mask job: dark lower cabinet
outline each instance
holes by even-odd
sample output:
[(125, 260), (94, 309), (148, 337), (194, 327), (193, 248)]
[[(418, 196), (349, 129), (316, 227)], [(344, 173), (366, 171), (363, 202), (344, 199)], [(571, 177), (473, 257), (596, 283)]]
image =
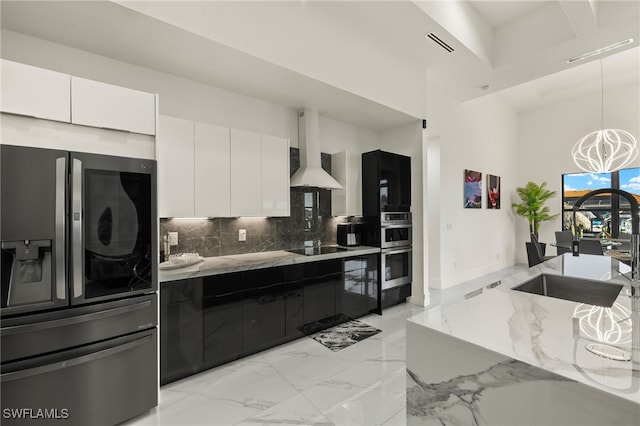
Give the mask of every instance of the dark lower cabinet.
[(336, 301), (337, 313), (349, 318), (357, 318), (363, 313), (363, 297), (364, 293), (363, 276), (363, 270), (367, 260), (359, 256), (358, 258), (349, 258), (344, 260), (344, 279), (339, 282), (336, 291)]
[[(296, 339), (305, 335), (303, 331), (304, 321), (304, 283), (302, 279), (301, 280), (288, 283), (285, 298), (285, 332), (287, 340), (291, 340)], [(302, 272), (302, 266), (297, 266), (298, 273)]]
[(380, 314), (382, 313), (380, 305), (380, 286), (378, 274), (378, 263), (379, 255), (377, 254), (362, 256), (366, 261), (363, 271), (363, 314), (376, 312), (376, 313)]
[(244, 272), (242, 280), (243, 294), (243, 353), (247, 354), (259, 351), (287, 341), (287, 301), (290, 285), (301, 284), (302, 276), (300, 268), (294, 265), (253, 270)]
[(365, 314), (378, 311), (378, 266), (377, 255), (367, 255), (345, 259), (343, 268), (344, 272), (344, 278), (337, 289), (336, 298), (337, 313), (349, 318), (357, 318)]
[(160, 287), (160, 365), (161, 385), (193, 374), (201, 370), (203, 365), (203, 332), (202, 301), (202, 279), (191, 279), (164, 283)]
[(391, 306), (405, 302), (407, 297), (411, 296), (411, 283), (396, 287), (395, 287), (382, 291), (381, 298), (381, 306), (383, 309)]
[(377, 310), (378, 304), (377, 254), (246, 271), (164, 283), (161, 288), (161, 385), (195, 373), (286, 342)]
[(304, 282), (304, 323), (306, 328), (306, 333), (313, 332), (329, 326), (325, 320), (334, 318), (336, 314), (336, 288), (340, 285), (343, 278), (342, 263), (342, 259), (331, 260), (307, 263), (303, 264)]
[(204, 363), (207, 368), (222, 364), (239, 358), (243, 352), (243, 327), (242, 286), (242, 273), (229, 273), (231, 274), (214, 275), (203, 278), (203, 303)]

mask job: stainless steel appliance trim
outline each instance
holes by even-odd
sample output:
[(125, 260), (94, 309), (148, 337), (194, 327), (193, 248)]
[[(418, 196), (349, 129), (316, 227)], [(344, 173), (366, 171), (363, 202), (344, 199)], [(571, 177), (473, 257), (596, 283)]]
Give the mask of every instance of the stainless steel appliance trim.
[(391, 255), (407, 253), (412, 253), (412, 247), (405, 247), (407, 248), (395, 249), (385, 249), (381, 250), (381, 268), (380, 272), (381, 276), (381, 289), (385, 290), (412, 282), (412, 257), (410, 254), (408, 257), (408, 274), (405, 276), (387, 281), (385, 278), (386, 276), (386, 256)]
[[(381, 226), (386, 226), (398, 224), (410, 225), (412, 222), (412, 217), (410, 212), (381, 212), (380, 217)], [(387, 219), (393, 216), (399, 216), (403, 219)]]
[(126, 313), (148, 308), (153, 301), (149, 299), (135, 304), (82, 315), (56, 320), (48, 320), (40, 322), (16, 326), (4, 327), (0, 330), (0, 336), (5, 336), (36, 331), (46, 329), (67, 326), (95, 320), (107, 317), (115, 316)]
[[(412, 225), (395, 225), (391, 226), (387, 226), (381, 227), (380, 244), (381, 248), (385, 249), (398, 247), (411, 246), (412, 244)], [(407, 240), (391, 241), (385, 241), (385, 229), (398, 229), (400, 228), (405, 228), (409, 229), (408, 236)]]
[(72, 209), (71, 213), (72, 233), (72, 258), (73, 280), (73, 298), (81, 297), (83, 293), (83, 271), (84, 269), (82, 259), (82, 224), (83, 220), (82, 213), (82, 161), (76, 158), (73, 159), (72, 182)]
[(128, 350), (146, 343), (152, 339), (153, 335), (147, 335), (136, 340), (113, 347), (89, 354), (74, 358), (45, 365), (17, 371), (3, 374), (0, 375), (0, 383), (4, 383), (10, 381), (22, 379), (33, 376), (63, 369), (97, 360), (109, 356)]
[(65, 299), (66, 279), (66, 184), (66, 177), (67, 173), (66, 168), (66, 157), (61, 157), (56, 159), (56, 179), (55, 212), (55, 259), (56, 275), (55, 279), (56, 299)]

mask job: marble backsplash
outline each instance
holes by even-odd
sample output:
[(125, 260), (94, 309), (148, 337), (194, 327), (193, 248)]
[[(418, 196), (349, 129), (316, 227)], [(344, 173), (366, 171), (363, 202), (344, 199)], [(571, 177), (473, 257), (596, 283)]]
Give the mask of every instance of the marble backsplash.
[[(162, 241), (167, 232), (178, 232), (178, 246), (171, 246), (171, 253), (196, 252), (205, 257), (299, 248), (312, 242), (319, 242), (324, 245), (336, 244), (336, 225), (346, 221), (347, 217), (331, 217), (331, 194), (329, 190), (312, 190), (301, 188), (290, 188), (290, 217), (252, 218), (251, 217), (198, 219), (160, 218), (160, 249), (164, 251)], [(299, 167), (299, 153), (297, 148), (290, 148), (291, 176)], [(305, 193), (307, 197), (316, 197), (316, 207), (311, 218), (308, 210), (305, 214)], [(322, 153), (322, 167), (330, 173), (331, 169), (331, 155)], [(239, 229), (246, 229), (246, 241), (239, 241), (238, 234)]]
[[(160, 219), (160, 235), (163, 236), (170, 231), (178, 232), (178, 246), (171, 246), (171, 253), (190, 252), (197, 252), (202, 256), (207, 257), (287, 249), (303, 247), (309, 241), (320, 241), (322, 245), (336, 244), (336, 224), (346, 221), (346, 217), (328, 217), (320, 219), (320, 225), (316, 231), (312, 232), (304, 231), (303, 227), (293, 215), (293, 210), (291, 217), (275, 218), (252, 218), (248, 217), (232, 218), (192, 219)], [(246, 241), (238, 241), (238, 229), (246, 229)]]

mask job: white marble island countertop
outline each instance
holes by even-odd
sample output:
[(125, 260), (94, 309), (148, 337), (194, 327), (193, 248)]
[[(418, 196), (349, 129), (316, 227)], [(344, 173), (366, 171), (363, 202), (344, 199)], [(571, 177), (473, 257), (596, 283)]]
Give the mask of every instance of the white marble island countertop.
[[(582, 255), (578, 257), (566, 254), (507, 278), (500, 282), (469, 294), (462, 300), (426, 311), (407, 320), (407, 328), (427, 333), (432, 336), (452, 337), (545, 370), (637, 404), (640, 411), (640, 363), (637, 347), (634, 361), (619, 361), (599, 356), (587, 350), (586, 345), (590, 343), (602, 343), (632, 353), (632, 339), (636, 345), (640, 344), (640, 311), (632, 312), (629, 281), (617, 271), (628, 272), (630, 267), (607, 256)], [(541, 273), (585, 278), (624, 285), (612, 308), (605, 308), (512, 290), (516, 286)], [(610, 313), (616, 316), (611, 320)]]
[(256, 269), (290, 265), (363, 255), (379, 253), (381, 248), (366, 246), (347, 247), (346, 250), (335, 253), (312, 255), (306, 255), (294, 253), (284, 250), (261, 252), (242, 254), (211, 257), (206, 257), (201, 263), (178, 269), (160, 271), (159, 278), (160, 283), (178, 280)]

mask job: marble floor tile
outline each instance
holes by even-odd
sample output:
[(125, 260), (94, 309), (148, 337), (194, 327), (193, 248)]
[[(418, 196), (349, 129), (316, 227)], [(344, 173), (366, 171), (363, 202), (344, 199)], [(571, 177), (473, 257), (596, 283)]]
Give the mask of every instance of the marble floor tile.
[(243, 426), (254, 425), (299, 425), (322, 426), (328, 426), (334, 424), (319, 410), (303, 396), (299, 394), (291, 398), (237, 424)]
[(388, 420), (383, 423), (382, 422), (382, 426), (405, 426), (406, 424), (406, 413), (404, 408), (399, 411), (392, 417)]
[[(405, 304), (387, 308), (382, 316), (371, 314), (358, 320), (382, 331), (379, 333), (336, 352), (331, 351), (311, 338), (302, 338), (198, 374), (162, 387), (159, 394), (159, 406), (143, 415), (123, 424), (127, 426), (204, 425), (220, 426), (235, 425), (293, 425), (404, 426), (406, 422), (406, 354), (405, 320), (430, 308)], [(431, 290), (432, 306), (442, 303), (448, 303), (472, 291), (519, 271), (520, 265), (479, 278), (444, 291)]]

